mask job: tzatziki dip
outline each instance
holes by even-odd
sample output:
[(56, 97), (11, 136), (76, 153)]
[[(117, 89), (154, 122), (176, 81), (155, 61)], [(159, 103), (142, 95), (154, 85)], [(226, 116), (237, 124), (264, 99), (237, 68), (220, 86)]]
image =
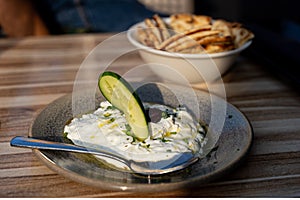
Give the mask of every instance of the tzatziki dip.
[[(151, 121), (148, 123), (149, 133), (149, 137), (143, 141), (139, 141), (133, 134), (129, 125), (126, 120), (124, 113), (123, 113), (106, 101), (100, 103), (100, 107), (92, 113), (85, 114), (77, 118), (73, 118), (70, 123), (63, 128), (66, 135), (74, 144), (95, 149), (104, 149), (118, 154), (125, 158), (137, 161), (153, 161), (170, 160), (174, 159), (183, 152), (190, 152), (201, 155), (202, 149), (206, 142), (205, 136), (206, 134), (206, 129), (190, 115), (184, 107), (172, 108), (164, 105), (144, 103), (145, 110), (156, 109), (161, 116), (155, 122)], [(109, 162), (109, 160), (101, 158)]]

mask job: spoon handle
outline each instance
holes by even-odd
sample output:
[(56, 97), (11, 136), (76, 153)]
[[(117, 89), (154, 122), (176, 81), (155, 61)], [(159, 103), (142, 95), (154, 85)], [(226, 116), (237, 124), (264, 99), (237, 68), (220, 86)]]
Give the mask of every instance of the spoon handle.
[(128, 165), (128, 161), (112, 153), (106, 151), (102, 151), (83, 147), (81, 146), (69, 144), (50, 141), (43, 140), (27, 137), (20, 136), (16, 136), (10, 141), (10, 145), (16, 147), (20, 147), (37, 149), (52, 150), (57, 150), (73, 152), (80, 153), (92, 154), (109, 158), (116, 160), (123, 163), (123, 164)]

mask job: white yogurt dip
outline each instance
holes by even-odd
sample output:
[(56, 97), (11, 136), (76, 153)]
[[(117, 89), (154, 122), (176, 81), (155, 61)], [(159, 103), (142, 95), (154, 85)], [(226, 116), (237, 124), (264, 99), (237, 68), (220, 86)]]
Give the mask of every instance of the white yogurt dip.
[(105, 149), (111, 151), (116, 152), (126, 158), (138, 161), (153, 161), (170, 160), (174, 159), (183, 152), (191, 152), (201, 154), (203, 145), (206, 143), (205, 134), (205, 129), (197, 122), (193, 118), (184, 108), (171, 109), (171, 108), (163, 105), (153, 104), (144, 104), (145, 109), (154, 108), (161, 110), (162, 117), (157, 123), (149, 122), (148, 124), (150, 135), (145, 141), (138, 141), (133, 135), (123, 113), (114, 107), (109, 102), (105, 101), (100, 103), (100, 107), (94, 112), (89, 114), (85, 114), (78, 118), (74, 118), (70, 123), (65, 126), (64, 131), (69, 139), (75, 144), (89, 148), (99, 149)]

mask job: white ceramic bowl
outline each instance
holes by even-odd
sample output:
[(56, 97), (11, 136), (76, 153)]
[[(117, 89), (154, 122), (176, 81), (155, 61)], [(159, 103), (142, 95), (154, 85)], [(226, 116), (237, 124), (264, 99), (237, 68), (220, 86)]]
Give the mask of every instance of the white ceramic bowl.
[(145, 27), (144, 23), (140, 22), (129, 29), (127, 33), (127, 37), (131, 44), (135, 46), (139, 50), (139, 54), (146, 63), (149, 63), (149, 66), (154, 73), (158, 75), (161, 79), (166, 80), (177, 83), (182, 82), (183, 78), (184, 79), (191, 83), (210, 82), (214, 81), (220, 78), (222, 74), (224, 74), (235, 61), (240, 52), (250, 46), (251, 42), (250, 40), (242, 46), (240, 48), (224, 52), (207, 54), (193, 54), (173, 53), (165, 51), (155, 49), (144, 45), (138, 41), (137, 36), (137, 27)]

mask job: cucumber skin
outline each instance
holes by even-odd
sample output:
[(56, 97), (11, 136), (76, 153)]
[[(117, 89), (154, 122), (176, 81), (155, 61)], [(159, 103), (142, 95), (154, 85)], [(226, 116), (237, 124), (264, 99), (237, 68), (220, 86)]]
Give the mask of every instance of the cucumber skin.
[[(111, 99), (104, 94), (101, 89), (100, 82), (101, 78), (106, 76), (110, 76), (115, 78), (123, 84), (133, 96), (134, 98), (137, 102), (141, 109), (144, 114), (144, 118), (147, 126), (148, 126), (149, 119), (146, 114), (144, 107), (141, 100), (132, 87), (128, 82), (119, 75), (117, 73), (109, 71), (104, 71), (99, 77), (98, 82), (98, 86), (100, 90), (100, 91), (106, 99), (107, 100), (110, 102), (111, 102)], [(137, 139), (142, 140), (147, 139), (145, 138), (138, 138), (137, 136)], [(120, 110), (123, 112), (122, 109), (118, 108)]]
[[(110, 102), (112, 101), (103, 93), (101, 89), (100, 82), (101, 78), (105, 76), (111, 76), (115, 78), (121, 82), (131, 93), (134, 97), (135, 99), (138, 103), (142, 110), (144, 114), (146, 113), (143, 105), (142, 102), (139, 97), (134, 90), (130, 84), (118, 74), (117, 74), (114, 72), (109, 71), (105, 71), (99, 76), (98, 83), (99, 88), (104, 97)], [(148, 124), (148, 121), (146, 116), (145, 114), (145, 118)]]

